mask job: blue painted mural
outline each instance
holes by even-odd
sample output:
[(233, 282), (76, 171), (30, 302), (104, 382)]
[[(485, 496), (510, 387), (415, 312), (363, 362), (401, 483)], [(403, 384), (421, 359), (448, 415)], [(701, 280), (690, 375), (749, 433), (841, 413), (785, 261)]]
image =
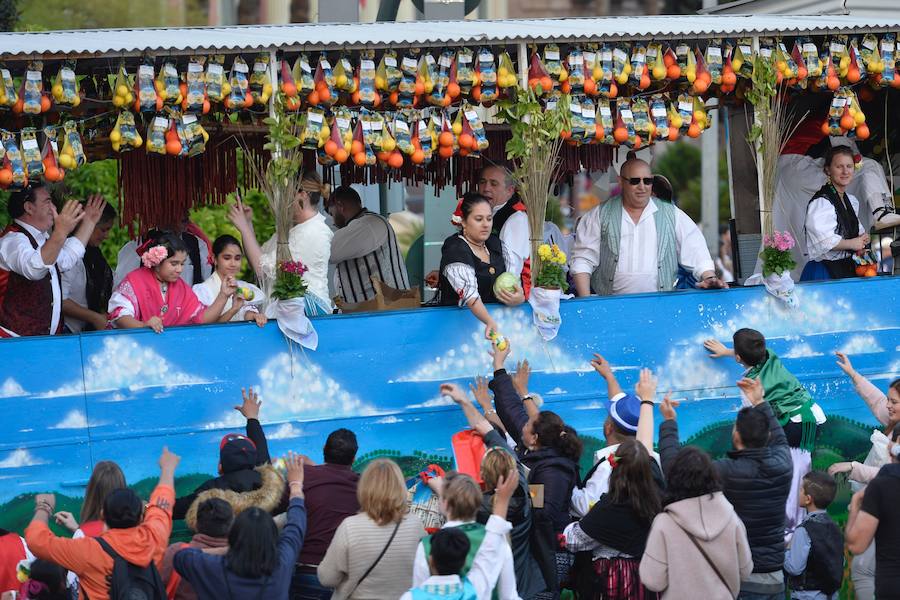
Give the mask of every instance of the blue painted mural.
[[(438, 383), (450, 380), (467, 384), (475, 374), (490, 375), (490, 361), (482, 327), (468, 312), (448, 307), (368, 315), (333, 316), (314, 320), (321, 344), (315, 353), (289, 346), (274, 323), (262, 329), (239, 323), (169, 329), (160, 336), (148, 330), (105, 332), (66, 337), (0, 341), (0, 410), (4, 416), (0, 446), (0, 504), (25, 494), (48, 490), (79, 498), (95, 461), (110, 459), (120, 462), (130, 483), (157, 476), (156, 459), (163, 444), (182, 456), (179, 475), (216, 471), (218, 441), (225, 431), (240, 430), (244, 420), (232, 407), (240, 402), (240, 388), (254, 386), (263, 401), (261, 417), (274, 455), (293, 449), (319, 459), (326, 434), (339, 426), (351, 428), (359, 437), (360, 453), (425, 454), (451, 458), (450, 435), (466, 426), (461, 412), (438, 395)], [(741, 404), (735, 383), (742, 371), (734, 361), (709, 359), (700, 342), (711, 336), (729, 342), (735, 328), (758, 328), (830, 416), (874, 425), (875, 421), (833, 359), (837, 349), (850, 355), (857, 369), (883, 389), (900, 371), (900, 315), (900, 278), (880, 278), (798, 285), (799, 309), (789, 309), (759, 288), (564, 301), (560, 336), (545, 344), (533, 326), (529, 307), (492, 309), (496, 321), (513, 346), (512, 362), (527, 357), (533, 368), (531, 388), (543, 395), (547, 407), (563, 415), (581, 434), (601, 438), (606, 388), (587, 362), (595, 351), (610, 359), (623, 386), (632, 389), (641, 366), (658, 372), (661, 390), (683, 400), (679, 415), (683, 436), (697, 436), (720, 423), (730, 423)], [(0, 507), (0, 527), (13, 518)]]

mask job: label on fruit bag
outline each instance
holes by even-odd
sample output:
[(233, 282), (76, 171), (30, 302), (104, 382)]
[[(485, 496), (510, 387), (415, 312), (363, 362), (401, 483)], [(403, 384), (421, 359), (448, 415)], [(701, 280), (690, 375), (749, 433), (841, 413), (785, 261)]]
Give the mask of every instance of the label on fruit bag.
[(375, 70), (376, 68), (374, 61), (370, 60), (362, 60), (360, 64), (361, 68), (362, 71), (371, 70)]
[(164, 67), (164, 76), (172, 78), (177, 78), (178, 76), (177, 69), (171, 64), (167, 63)]
[(633, 114), (631, 109), (627, 108), (623, 108), (619, 110), (620, 116), (621, 116), (623, 120), (633, 120)]
[(845, 45), (841, 43), (835, 42), (831, 42), (830, 47), (830, 52), (833, 54), (843, 54), (845, 51)]
[[(881, 48), (882, 52), (893, 52), (896, 44), (892, 41), (886, 40), (881, 40)], [(4, 75), (4, 78), (8, 77), (8, 75)]]
[(42, 75), (40, 71), (27, 71), (26, 75), (26, 79), (30, 81), (41, 81)]
[(347, 129), (351, 126), (351, 121), (345, 117), (336, 117), (335, 121), (339, 128), (343, 129)]
[(651, 46), (647, 48), (646, 54), (648, 58), (656, 58), (658, 54), (658, 50), (656, 46)]
[(368, 120), (363, 120), (362, 123), (362, 127), (363, 131), (371, 131), (371, 124)]
[(68, 68), (62, 68), (60, 71), (60, 76), (62, 81), (69, 82), (75, 82), (75, 73), (72, 69)]
[(721, 58), (722, 54), (721, 49), (717, 46), (709, 46), (707, 49), (708, 56)]
[(817, 54), (818, 52), (816, 47), (814, 43), (807, 42), (803, 44), (803, 53), (808, 54)]
[(587, 51), (583, 53), (584, 62), (590, 64), (594, 64), (596, 61), (596, 53)]
[(28, 139), (24, 139), (22, 142), (22, 146), (23, 150), (38, 150), (38, 144), (36, 139), (32, 138)]
[(216, 78), (220, 77), (224, 74), (224, 70), (223, 66), (217, 63), (212, 63), (208, 65), (208, 73)]
[(602, 117), (610, 117), (612, 113), (611, 112), (611, 108), (607, 105), (601, 105), (599, 108), (600, 113)]
[(236, 72), (241, 73), (248, 73), (249, 71), (249, 66), (244, 63), (239, 62), (235, 62), (233, 66), (233, 70)]
[(439, 64), (441, 67), (445, 67), (449, 68), (452, 64), (452, 60), (450, 56), (445, 54), (442, 54), (439, 60)]
[(772, 49), (768, 47), (761, 47), (760, 50), (760, 55), (765, 58), (770, 58), (772, 54)]
[(582, 115), (583, 113), (582, 108), (579, 104), (575, 103), (574, 103), (570, 105), (570, 110), (573, 114)]
[(329, 61), (326, 59), (322, 59), (319, 63), (324, 70), (331, 70), (332, 68)]
[(570, 55), (568, 58), (570, 64), (573, 65), (582, 65), (584, 62), (584, 57), (583, 55), (579, 55), (575, 54), (577, 55)]
[(315, 112), (309, 112), (308, 117), (311, 122), (318, 123), (322, 123), (323, 121), (323, 116), (321, 113)]
[(374, 131), (379, 131), (383, 129), (383, 122), (380, 120), (375, 120), (377, 121), (373, 121), (371, 125), (372, 125), (371, 129)]
[(56, 155), (58, 154), (58, 145), (56, 141), (51, 139), (50, 143), (52, 150), (53, 154)]
[(262, 73), (267, 71), (267, 64), (263, 62), (255, 62), (253, 67), (253, 71), (256, 73)]
[(622, 49), (616, 48), (613, 52), (613, 58), (618, 61), (627, 62), (628, 58), (626, 53)]
[(594, 108), (589, 106), (583, 106), (582, 109), (582, 116), (587, 119), (594, 119), (596, 115)]
[[(681, 56), (686, 56), (690, 53), (690, 49), (688, 45), (684, 44), (681, 44), (676, 47), (676, 55)], [(749, 47), (748, 50), (749, 52)]]
[(545, 59), (549, 61), (556, 61), (560, 59), (560, 54), (558, 50), (547, 50), (545, 53)]
[(404, 121), (396, 121), (394, 125), (394, 126), (396, 130), (408, 133), (409, 129), (408, 124)]
[(411, 57), (403, 57), (402, 64), (404, 68), (411, 69), (417, 69), (417, 61)]
[(681, 112), (688, 112), (693, 113), (693, 104), (688, 101), (682, 101), (678, 103), (678, 110)]
[(745, 56), (749, 56), (752, 52), (752, 47), (748, 45), (740, 45), (739, 47), (741, 51)]
[(651, 116), (659, 118), (667, 116), (667, 112), (665, 106), (654, 106), (651, 110)]
[(491, 62), (495, 59), (492, 53), (486, 51), (479, 54), (479, 61), (482, 62)]
[(391, 56), (386, 56), (384, 59), (385, 65), (388, 67), (393, 67), (393, 68), (397, 67), (397, 61), (395, 57)]
[(464, 112), (464, 115), (470, 122), (475, 121), (478, 119), (478, 115), (476, 111), (472, 110), (468, 110)]
[[(200, 63), (191, 62), (188, 66), (188, 73), (199, 73), (203, 71), (203, 67)], [(210, 67), (210, 72), (212, 72), (212, 64)]]
[(458, 55), (458, 59), (457, 59), (459, 63), (467, 64), (471, 62), (472, 58), (470, 54), (464, 53), (459, 53)]
[(430, 66), (435, 66), (436, 62), (434, 58), (431, 54), (425, 54), (424, 59), (426, 63)]
[(154, 73), (152, 65), (141, 65), (138, 71), (139, 75), (143, 77), (153, 77)]
[(169, 125), (168, 119), (164, 117), (155, 117), (153, 121), (153, 127), (156, 129), (167, 129)]
[(875, 51), (877, 45), (875, 39), (873, 38), (864, 38), (863, 42), (862, 44), (864, 48)]
[(610, 50), (603, 50), (601, 53), (601, 61), (607, 62), (612, 60), (613, 56), (613, 52)]
[(8, 69), (3, 69), (1, 70), (0, 71), (0, 77), (1, 75), (4, 80), (11, 80), (11, 75)]
[(549, 110), (554, 110), (557, 106), (558, 102), (554, 99), (552, 100), (548, 100), (546, 104), (546, 109)]
[(194, 123), (197, 122), (197, 118), (195, 115), (187, 114), (182, 117), (182, 121), (183, 125), (189, 125)]

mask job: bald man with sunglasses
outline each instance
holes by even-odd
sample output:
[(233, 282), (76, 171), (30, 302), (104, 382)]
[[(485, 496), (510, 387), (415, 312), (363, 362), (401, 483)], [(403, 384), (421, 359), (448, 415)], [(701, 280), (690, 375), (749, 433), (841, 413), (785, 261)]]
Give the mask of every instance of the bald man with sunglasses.
[(570, 264), (578, 296), (588, 296), (593, 292), (602, 296), (665, 291), (673, 290), (680, 265), (692, 273), (698, 282), (697, 287), (707, 289), (728, 287), (716, 276), (714, 264), (704, 237), (696, 224), (679, 208), (652, 196), (653, 177), (649, 164), (633, 157), (621, 166), (619, 179), (623, 194), (612, 198), (584, 215), (578, 224)]

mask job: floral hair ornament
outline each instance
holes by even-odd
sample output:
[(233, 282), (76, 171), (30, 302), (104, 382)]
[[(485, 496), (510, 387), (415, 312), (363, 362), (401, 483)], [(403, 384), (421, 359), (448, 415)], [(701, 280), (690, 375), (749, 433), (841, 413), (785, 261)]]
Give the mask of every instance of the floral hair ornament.
[(612, 453), (608, 456), (607, 461), (612, 469), (614, 469), (618, 466), (619, 462), (619, 461), (615, 454), (613, 453)]
[(458, 227), (462, 226), (463, 217), (462, 210), (462, 206), (464, 199), (460, 198), (458, 201), (457, 207), (451, 217), (450, 221), (454, 226)]
[(168, 251), (165, 246), (160, 245), (156, 245), (151, 247), (141, 254), (141, 260), (143, 265), (148, 268), (156, 267), (168, 258)]

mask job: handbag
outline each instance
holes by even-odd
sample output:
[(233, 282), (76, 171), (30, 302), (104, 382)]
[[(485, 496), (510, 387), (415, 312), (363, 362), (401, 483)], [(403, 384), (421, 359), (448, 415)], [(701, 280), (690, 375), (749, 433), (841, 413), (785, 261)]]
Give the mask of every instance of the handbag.
[(367, 569), (347, 595), (347, 598), (351, 598), (353, 594), (359, 586), (369, 575), (379, 563), (387, 551), (396, 535), (401, 523), (404, 520), (401, 518), (397, 523), (386, 544), (378, 556), (368, 569)]

